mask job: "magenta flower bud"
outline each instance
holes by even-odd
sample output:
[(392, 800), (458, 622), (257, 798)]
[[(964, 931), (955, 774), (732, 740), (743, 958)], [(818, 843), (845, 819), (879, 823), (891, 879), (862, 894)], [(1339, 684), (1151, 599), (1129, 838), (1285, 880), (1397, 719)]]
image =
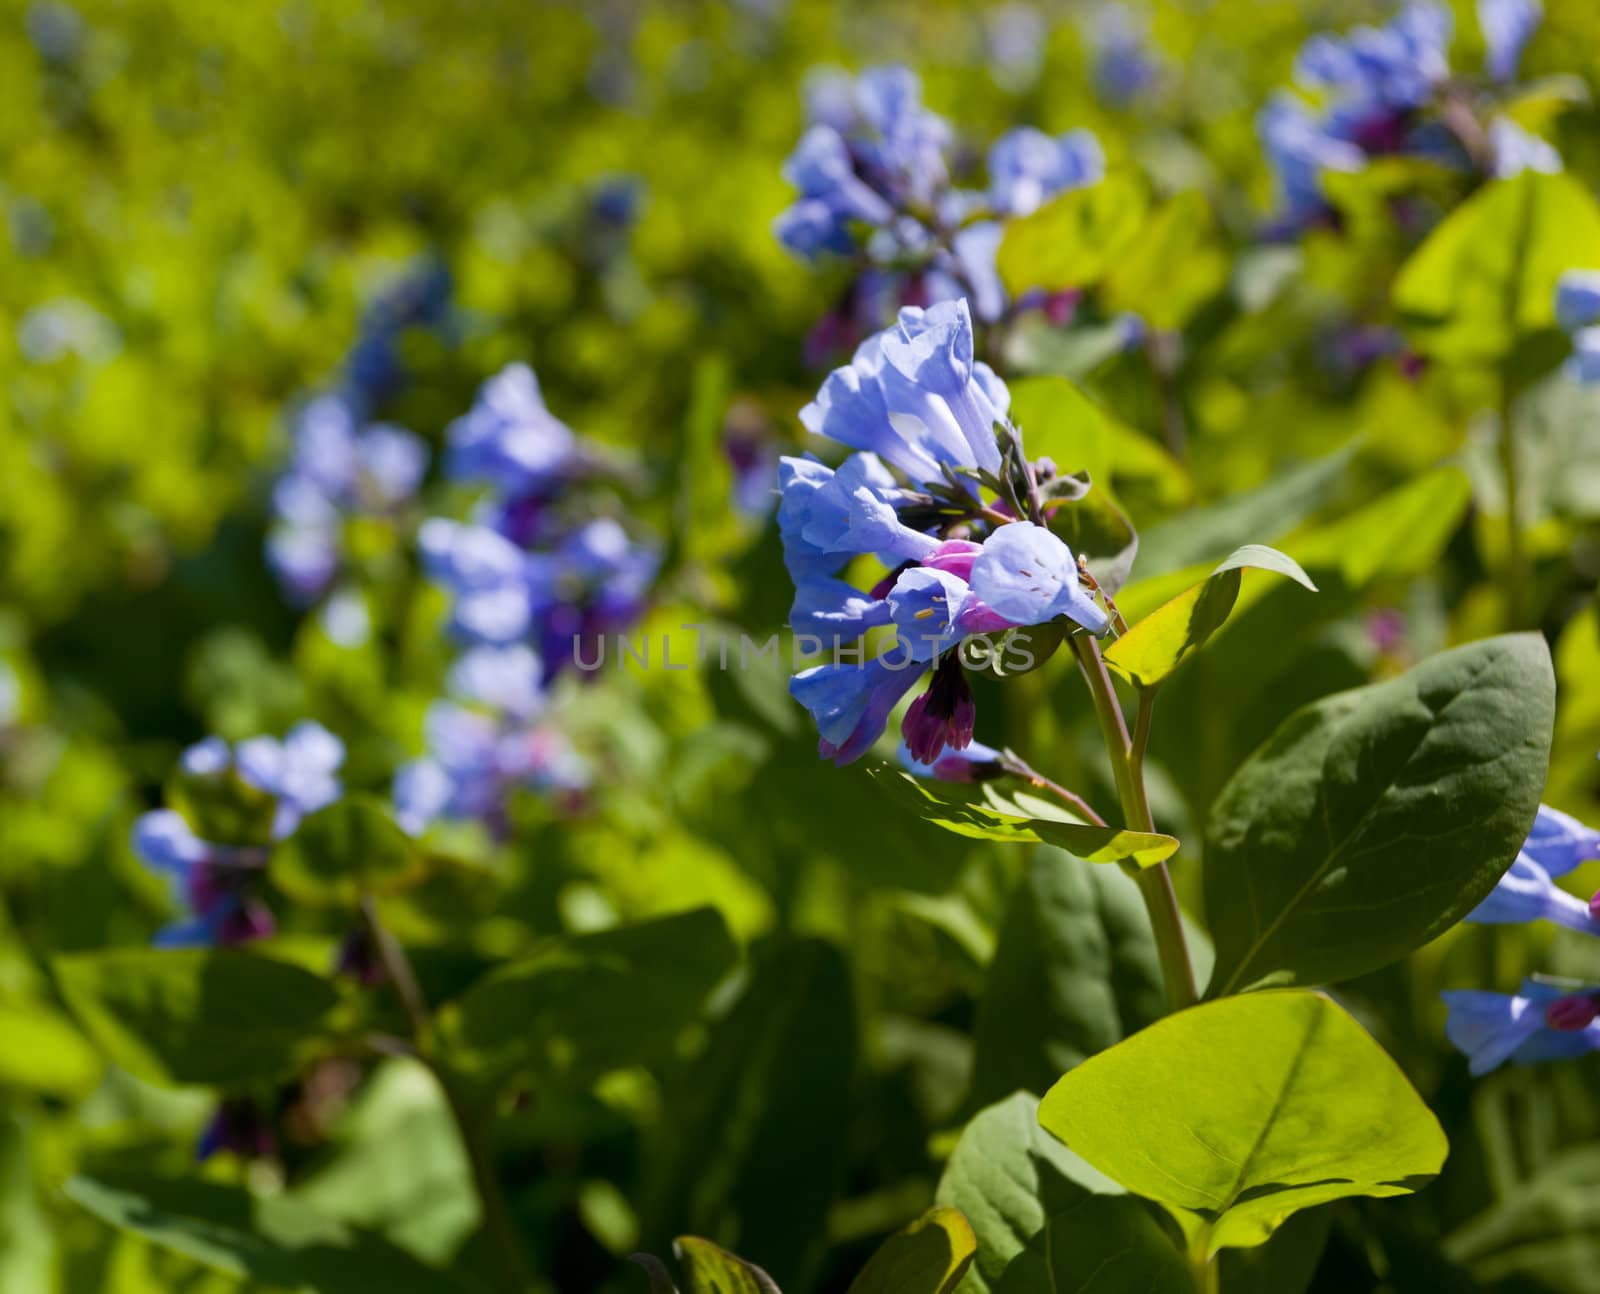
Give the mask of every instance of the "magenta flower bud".
[(1591, 897), (1588, 905), (1591, 918), (1600, 923), (1600, 891), (1597, 891), (1595, 895)]
[(970, 540), (950, 539), (941, 543), (921, 564), (953, 575), (970, 582), (973, 565), (982, 548), (981, 544)]
[(1560, 1032), (1576, 1032), (1587, 1028), (1600, 1014), (1600, 1005), (1591, 996), (1575, 995), (1561, 998), (1549, 1004), (1545, 1010), (1545, 1023), (1550, 1029)]
[(947, 654), (936, 670), (930, 687), (910, 705), (902, 724), (902, 735), (914, 760), (921, 764), (934, 765), (947, 746), (954, 750), (965, 749), (972, 741), (976, 717), (975, 700), (955, 652)]

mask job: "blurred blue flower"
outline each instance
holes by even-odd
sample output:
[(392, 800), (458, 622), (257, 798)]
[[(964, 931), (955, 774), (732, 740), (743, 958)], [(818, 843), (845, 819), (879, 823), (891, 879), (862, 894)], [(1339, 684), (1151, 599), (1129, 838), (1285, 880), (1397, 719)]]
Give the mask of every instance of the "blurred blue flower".
[(1492, 157), (1491, 172), (1497, 178), (1509, 178), (1527, 171), (1548, 174), (1560, 173), (1564, 169), (1561, 156), (1551, 144), (1506, 117), (1497, 117), (1489, 124), (1488, 139)]
[(1102, 102), (1115, 107), (1124, 107), (1152, 88), (1159, 77), (1159, 64), (1150, 47), (1145, 24), (1135, 18), (1125, 5), (1109, 4), (1097, 11), (1092, 20), (1090, 38), (1092, 53), (1092, 77), (1096, 92)]
[(1600, 1047), (1600, 1023), (1596, 1023), (1593, 990), (1578, 991), (1528, 978), (1515, 996), (1476, 990), (1452, 990), (1440, 994), (1449, 1009), (1445, 1032), (1452, 1043), (1469, 1058), (1473, 1075), (1488, 1073), (1509, 1059), (1520, 1065), (1581, 1056)]
[(1058, 194), (1097, 183), (1105, 174), (1105, 156), (1098, 139), (1091, 131), (1079, 128), (1054, 138), (1030, 126), (1014, 128), (995, 141), (988, 154), (991, 205), (996, 214), (1008, 217), (1029, 215)]
[(1526, 44), (1538, 29), (1543, 17), (1543, 7), (1539, 0), (1478, 0), (1477, 11), (1479, 23), (1486, 45), (1486, 68), (1491, 78), (1503, 82), (1515, 79)]
[[(159, 932), (155, 942), (167, 946), (231, 944), (271, 935), (276, 926), (271, 912), (259, 897), (260, 882), (270, 855), (270, 845), (254, 842), (212, 841), (201, 838), (183, 815), (171, 808), (147, 812), (136, 819), (131, 836), (134, 851), (148, 867), (168, 877), (190, 917)], [(271, 797), (271, 839), (282, 840), (293, 834), (303, 817), (334, 802), (343, 792), (337, 773), (344, 760), (344, 744), (319, 724), (307, 720), (293, 728), (282, 740), (265, 736), (248, 739), (234, 747), (214, 736), (185, 749), (179, 766), (186, 777), (219, 786), (229, 776)]]
[(546, 408), (536, 375), (528, 365), (514, 362), (484, 383), (471, 410), (449, 425), (447, 469), (453, 478), (490, 484), (502, 496), (550, 495), (568, 483), (582, 461), (576, 435)]
[(1573, 351), (1565, 369), (1573, 380), (1582, 384), (1600, 383), (1600, 325), (1600, 271), (1582, 269), (1566, 271), (1557, 282), (1555, 313), (1559, 326), (1572, 335)]
[(1600, 924), (1591, 913), (1591, 905), (1555, 885), (1554, 878), (1564, 876), (1586, 861), (1600, 859), (1600, 834), (1557, 810), (1540, 805), (1533, 827), (1517, 857), (1493, 890), (1465, 919), (1474, 923), (1499, 924), (1546, 920), (1585, 933), (1600, 935)]

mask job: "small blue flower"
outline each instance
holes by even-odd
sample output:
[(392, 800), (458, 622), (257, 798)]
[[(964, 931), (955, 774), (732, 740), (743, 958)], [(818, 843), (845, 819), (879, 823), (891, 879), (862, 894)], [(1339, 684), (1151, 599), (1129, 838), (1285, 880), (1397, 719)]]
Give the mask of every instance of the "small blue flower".
[(912, 661), (930, 662), (966, 636), (960, 615), (972, 594), (967, 581), (945, 571), (926, 567), (915, 567), (899, 574), (886, 599), (899, 641)]
[(1573, 338), (1574, 351), (1568, 362), (1568, 370), (1575, 381), (1585, 385), (1600, 383), (1600, 327), (1589, 327), (1579, 331)]
[(1116, 107), (1125, 106), (1153, 87), (1159, 75), (1159, 64), (1149, 48), (1147, 34), (1142, 23), (1137, 23), (1124, 5), (1110, 3), (1096, 14), (1091, 37), (1093, 55), (1092, 76), (1097, 95), (1103, 102)]
[(1564, 170), (1561, 156), (1551, 144), (1506, 117), (1497, 117), (1491, 122), (1488, 133), (1491, 156), (1491, 172), (1497, 178), (1509, 178), (1524, 172), (1556, 174)]
[(973, 740), (960, 750), (946, 748), (931, 763), (917, 760), (903, 740), (897, 756), (901, 766), (914, 775), (943, 781), (963, 783), (987, 780), (1004, 773), (1001, 752)]
[(889, 601), (864, 594), (844, 581), (830, 577), (798, 580), (789, 620), (790, 626), (798, 633), (808, 634), (834, 644), (854, 641), (871, 628), (887, 625), (892, 620)]
[(842, 767), (863, 755), (883, 733), (891, 711), (924, 674), (925, 667), (878, 658), (861, 665), (845, 662), (828, 663), (803, 670), (791, 679), (790, 692), (812, 716), (819, 730), (819, 754)]
[(1105, 176), (1105, 155), (1096, 135), (1083, 128), (1053, 138), (1032, 127), (1016, 127), (999, 138), (989, 149), (990, 203), (997, 214), (1008, 217), (1026, 216), (1058, 194), (1095, 184)]
[(452, 693), (467, 701), (487, 706), (518, 718), (530, 718), (542, 709), (545, 699), (543, 689), (544, 671), (538, 655), (527, 644), (514, 644), (507, 646), (477, 646), (464, 653), (450, 669), (449, 686)]
[(451, 423), (448, 432), (450, 474), (457, 479), (490, 482), (502, 495), (519, 496), (544, 493), (567, 482), (578, 460), (577, 438), (568, 426), (553, 415), (545, 405), (536, 375), (528, 365), (514, 362), (484, 383), (471, 410)]
[(1493, 890), (1465, 920), (1476, 923), (1503, 924), (1545, 920), (1585, 933), (1600, 935), (1600, 921), (1595, 920), (1589, 904), (1556, 886), (1553, 878), (1566, 875), (1587, 860), (1600, 859), (1600, 835), (1566, 814), (1541, 804), (1533, 826), (1519, 854)]
[(337, 775), (345, 756), (344, 744), (316, 721), (304, 721), (290, 730), (282, 740), (263, 735), (240, 742), (235, 751), (235, 766), (240, 777), (247, 783), (278, 798), (278, 807), (274, 822), (274, 834), (279, 840), (293, 833), (302, 818), (332, 804), (343, 792)]
[(939, 541), (902, 523), (897, 512), (905, 497), (874, 455), (854, 453), (836, 471), (807, 460), (786, 457), (780, 460), (781, 495), (779, 513), (780, 534), (784, 541), (786, 564), (797, 582), (831, 574), (855, 556), (872, 553), (889, 566), (920, 559), (936, 550)]
[(1600, 322), (1600, 270), (1569, 270), (1560, 276), (1557, 284), (1556, 301), (1556, 315), (1559, 326), (1569, 334)]
[(1074, 557), (1067, 545), (1046, 528), (1027, 522), (1016, 522), (1000, 526), (986, 540), (972, 567), (971, 585), (973, 594), (992, 612), (1015, 625), (1037, 625), (1063, 615), (1096, 635), (1105, 633), (1110, 623), (1105, 612), (1082, 586)]
[[(1600, 1024), (1594, 1021), (1592, 1001), (1588, 1012), (1572, 1013), (1566, 1004), (1589, 995), (1528, 978), (1515, 996), (1476, 990), (1445, 991), (1441, 995), (1450, 1011), (1445, 1030), (1450, 1041), (1470, 1059), (1470, 1073), (1481, 1076), (1509, 1060), (1521, 1065), (1577, 1057), (1600, 1048)], [(1578, 1025), (1586, 1013), (1590, 1020)]]
[(1487, 47), (1486, 68), (1491, 78), (1505, 83), (1515, 78), (1526, 45), (1538, 28), (1543, 18), (1543, 8), (1539, 0), (1478, 0), (1477, 9), (1479, 24)]

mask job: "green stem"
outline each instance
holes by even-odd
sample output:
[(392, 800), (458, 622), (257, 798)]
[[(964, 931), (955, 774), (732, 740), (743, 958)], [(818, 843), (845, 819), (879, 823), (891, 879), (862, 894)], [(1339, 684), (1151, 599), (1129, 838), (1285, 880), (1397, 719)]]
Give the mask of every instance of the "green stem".
[(371, 895), (363, 895), (360, 909), (385, 971), (405, 1011), (411, 1028), (416, 1058), (432, 1073), (443, 1093), (467, 1155), (485, 1225), (499, 1259), (507, 1290), (519, 1294), (531, 1287), (532, 1279), (501, 1187), (484, 1119), (435, 1053), (436, 1032), (427, 1003), (405, 950), (381, 919)]
[(1520, 466), (1512, 413), (1512, 397), (1508, 381), (1504, 385), (1499, 412), (1498, 451), (1506, 498), (1506, 534), (1507, 548), (1504, 572), (1507, 624), (1512, 630), (1526, 627), (1531, 573), (1525, 542), (1520, 481)]
[[(1075, 634), (1070, 638), (1090, 691), (1112, 766), (1126, 827), (1152, 833), (1155, 829), (1144, 783), (1143, 760), (1149, 733), (1152, 698), (1148, 691), (1140, 691), (1140, 709), (1134, 734), (1131, 738), (1097, 642), (1086, 634)], [(1165, 862), (1149, 868), (1130, 868), (1149, 914), (1160, 960), (1169, 1007), (1175, 1011), (1196, 1004), (1198, 995), (1175, 891)]]

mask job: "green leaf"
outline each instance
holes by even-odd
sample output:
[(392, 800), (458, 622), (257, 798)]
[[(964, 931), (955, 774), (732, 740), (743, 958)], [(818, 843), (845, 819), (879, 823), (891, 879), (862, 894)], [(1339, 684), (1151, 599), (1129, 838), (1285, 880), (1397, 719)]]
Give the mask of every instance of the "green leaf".
[(397, 1059), (385, 1063), (364, 1087), (335, 1130), (335, 1156), (291, 1191), (288, 1197), (328, 1217), (382, 1234), (401, 1248), (432, 1264), (445, 1264), (479, 1223), (480, 1211), (465, 1149), (444, 1095), (434, 1077), (419, 1062)]
[(1064, 541), (1074, 554), (1085, 560), (1097, 582), (1114, 596), (1127, 580), (1138, 552), (1139, 540), (1134, 527), (1107, 490), (1095, 488), (1082, 497), (1051, 508), (1048, 517), (1050, 529)]
[[(1039, 799), (1005, 799), (991, 782), (977, 786), (920, 779), (884, 764), (868, 771), (885, 791), (923, 818), (961, 836), (1015, 843), (1052, 843), (1091, 863), (1130, 863), (1141, 868), (1154, 866), (1175, 854), (1180, 844), (1174, 837), (1070, 821), (1059, 811)], [(1035, 811), (1027, 814), (1017, 811), (1023, 805)]]
[(1113, 172), (1096, 184), (1061, 194), (1028, 216), (1007, 222), (997, 256), (997, 269), (1009, 295), (1016, 297), (1033, 288), (1054, 291), (1091, 286), (1116, 264), (1144, 225), (1147, 197), (1143, 183), (1130, 172)]
[(1028, 458), (1050, 457), (1063, 475), (1084, 471), (1098, 486), (1109, 483), (1112, 459), (1112, 419), (1071, 381), (1059, 376), (1035, 376), (1012, 382), (1009, 415), (1022, 434)]
[(1044, 1091), (1060, 1074), (1162, 1016), (1166, 1005), (1158, 954), (1137, 885), (1119, 869), (1091, 866), (1055, 848), (1038, 849), (1007, 907), (974, 1024), (973, 1100), (984, 1105), (1017, 1090)]
[(1554, 674), (1544, 639), (1531, 634), (1497, 637), (1440, 654), (1399, 677), (1326, 698), (1296, 712), (1235, 774), (1214, 804), (1207, 836), (1204, 898), (1217, 953), (1211, 995), (1281, 984), (1317, 984), (1361, 975), (1396, 960), (1454, 925), (1486, 896), (1519, 849), (1533, 820), (1545, 779), (1554, 713)]
[(1122, 1188), (1044, 1132), (1038, 1121), (1038, 1098), (1022, 1091), (981, 1111), (966, 1126), (943, 1173), (936, 1194), (937, 1202), (960, 1210), (972, 1226), (978, 1245), (975, 1262), (961, 1285), (962, 1294), (991, 1294), (1013, 1265), (1042, 1277), (1047, 1269), (1038, 1250), (1028, 1251), (1029, 1242), (1043, 1232), (1049, 1219), (1064, 1214), (1095, 1194), (1121, 1195)]
[(1043, 1229), (1030, 1241), (1023, 1257), (1012, 1263), (996, 1287), (996, 1294), (1194, 1294), (1195, 1287), (1182, 1254), (1144, 1204), (1129, 1196), (1089, 1196), (1066, 1210), (1051, 1216)]
[(951, 1294), (973, 1262), (977, 1241), (969, 1223), (957, 1209), (936, 1206), (888, 1239), (875, 1253), (850, 1286), (847, 1294)]
[(827, 1217), (843, 1182), (848, 1146), (840, 1131), (850, 1123), (857, 1052), (857, 1017), (849, 967), (839, 948), (822, 939), (778, 936), (753, 948), (748, 983), (727, 1014), (711, 1026), (703, 1051), (663, 1092), (663, 1108), (672, 1111), (642, 1155), (647, 1169), (640, 1210), (646, 1238), (688, 1233), (714, 1236), (755, 1257), (786, 1287), (809, 1288), (826, 1250)]
[(657, 1064), (670, 1055), (681, 1030), (695, 1018), (711, 989), (732, 967), (737, 952), (719, 912), (702, 908), (628, 926), (547, 940), (530, 955), (483, 978), (438, 1017), (455, 1068), (487, 1084), (519, 1071), (530, 1071), (552, 1081), (581, 1085), (618, 1066)]
[(383, 1239), (321, 1215), (287, 1199), (257, 1197), (239, 1187), (204, 1182), (136, 1179), (110, 1181), (78, 1176), (66, 1182), (65, 1194), (102, 1221), (237, 1278), (303, 1294), (380, 1294), (384, 1291), (403, 1291), (407, 1294), (463, 1294), (458, 1281), (421, 1263)]
[(1261, 545), (1246, 545), (1227, 557), (1208, 577), (1144, 617), (1103, 654), (1107, 664), (1135, 686), (1149, 689), (1167, 677), (1191, 651), (1197, 650), (1226, 619), (1237, 600), (1244, 567), (1276, 572), (1315, 592), (1316, 586), (1296, 562), (1277, 550)]
[(777, 1285), (761, 1268), (734, 1255), (707, 1240), (685, 1235), (675, 1241), (675, 1250), (685, 1272), (688, 1294), (781, 1294)]
[(1492, 181), (1464, 202), (1436, 228), (1402, 268), (1394, 287), (1394, 304), (1407, 320), (1412, 343), (1423, 353), (1452, 363), (1495, 363), (1507, 357), (1526, 336), (1555, 326), (1554, 299), (1557, 278), (1568, 269), (1600, 266), (1600, 209), (1582, 183), (1567, 174), (1546, 175), (1529, 171), (1510, 179)]
[(1440, 1170), (1448, 1149), (1442, 1129), (1395, 1064), (1350, 1015), (1316, 992), (1281, 990), (1206, 1003), (1165, 1018), (1065, 1075), (1040, 1102), (1040, 1122), (1044, 1128), (1130, 1191), (1165, 1205), (1200, 1252), (1261, 1244), (1291, 1213), (1347, 1196), (1391, 1196), (1411, 1193)]
[(18, 1110), (0, 1114), (0, 1288), (10, 1291), (45, 1294), (60, 1288), (56, 1281), (59, 1245), (57, 1219), (47, 1213), (41, 1191), (36, 1187), (30, 1151), (36, 1124)]
[(423, 864), (421, 852), (395, 822), (387, 806), (373, 796), (351, 795), (304, 819), (292, 837), (275, 851), (269, 869), (271, 881), (297, 902), (315, 905), (353, 905), (364, 892), (386, 892), (419, 879)]
[(1219, 245), (1212, 210), (1202, 193), (1188, 189), (1167, 200), (1139, 232), (1139, 238), (1111, 268), (1105, 282), (1103, 304), (1108, 311), (1134, 311), (1155, 329), (1178, 330), (1229, 281), (1229, 258)]
[(54, 1009), (39, 1003), (0, 1003), (0, 1037), (6, 1041), (0, 1048), (0, 1088), (18, 1087), (71, 1100), (87, 1096), (99, 1082), (104, 1066), (98, 1053), (66, 1017)]
[(1321, 526), (1285, 545), (1303, 566), (1317, 572), (1336, 572), (1348, 588), (1360, 589), (1381, 576), (1415, 575), (1432, 567), (1472, 501), (1472, 484), (1464, 471), (1453, 466), (1436, 469), (1384, 494), (1349, 515)]
[(131, 948), (60, 956), (52, 962), (62, 995), (94, 1041), (109, 1058), (137, 1077), (162, 1085), (243, 1083), (271, 1079), (293, 1072), (310, 1045), (330, 1028), (329, 1018), (339, 999), (327, 981), (294, 964), (237, 950)]

